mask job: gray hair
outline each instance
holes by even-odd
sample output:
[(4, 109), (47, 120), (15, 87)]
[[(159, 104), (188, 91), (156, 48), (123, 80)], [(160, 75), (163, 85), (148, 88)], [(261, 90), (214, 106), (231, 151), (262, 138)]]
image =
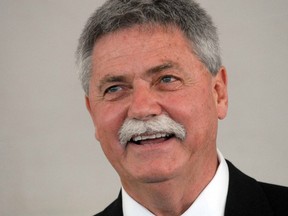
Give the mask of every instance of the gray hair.
[(216, 75), (221, 65), (221, 61), (219, 45), (219, 41), (216, 28), (213, 23), (211, 17), (194, 0), (109, 0), (93, 13), (86, 24), (79, 40), (78, 48), (76, 53), (77, 63), (79, 67), (79, 76), (81, 83), (87, 97), (89, 93), (89, 84), (92, 72), (92, 52), (95, 42), (102, 36), (120, 29), (128, 28), (136, 25), (151, 24), (159, 24), (165, 26), (173, 25), (179, 28), (190, 41), (192, 43), (193, 51), (207, 68), (212, 75)]

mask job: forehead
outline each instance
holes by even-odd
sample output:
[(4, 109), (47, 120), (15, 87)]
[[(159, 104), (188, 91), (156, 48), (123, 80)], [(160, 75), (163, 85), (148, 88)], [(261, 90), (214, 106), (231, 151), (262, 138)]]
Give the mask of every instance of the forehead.
[(190, 42), (178, 28), (171, 26), (142, 26), (135, 26), (131, 28), (123, 29), (103, 36), (95, 43), (92, 54), (92, 72), (100, 75), (103, 73), (110, 73), (115, 72), (112, 70), (122, 70), (129, 71), (138, 69), (143, 71), (146, 66), (145, 70), (149, 70), (149, 68), (161, 63), (169, 61), (177, 62), (184, 59), (183, 56), (192, 55), (192, 46)]

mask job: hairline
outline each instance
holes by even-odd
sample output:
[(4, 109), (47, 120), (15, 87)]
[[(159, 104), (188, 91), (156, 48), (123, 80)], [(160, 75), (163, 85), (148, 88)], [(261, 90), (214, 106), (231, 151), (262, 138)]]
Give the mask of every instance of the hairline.
[[(86, 72), (89, 77), (88, 82), (84, 88), (84, 89), (86, 96), (89, 96), (89, 88), (90, 84), (89, 83), (91, 79), (93, 71), (92, 72), (93, 60), (93, 51), (95, 47), (97, 42), (99, 42), (102, 38), (108, 36), (106, 35), (114, 34), (121, 31), (136, 28), (138, 28), (138, 31), (145, 31), (147, 34), (147, 30), (153, 34), (153, 31), (160, 28), (165, 32), (178, 30), (181, 34), (188, 44), (189, 48), (192, 53), (202, 64), (212, 76), (216, 76), (217, 73), (214, 73), (210, 71), (210, 70), (200, 57), (195, 50), (195, 43), (180, 26), (176, 23), (172, 22), (164, 23), (152, 21), (146, 21), (148, 22), (139, 23), (135, 23), (128, 26), (121, 26), (118, 28), (111, 31), (100, 34), (96, 37), (95, 36), (94, 41), (91, 51), (84, 53), (88, 56), (85, 58), (81, 59), (81, 57), (78, 57), (78, 62), (86, 62), (83, 64), (86, 64), (86, 69), (88, 66), (89, 70), (89, 73)], [(81, 73), (81, 74), (83, 75), (82, 71)]]
[(194, 0), (180, 0), (173, 3), (168, 0), (163, 0), (163, 4), (155, 0), (130, 0), (126, 3), (121, 0), (107, 0), (104, 4), (91, 15), (84, 28), (81, 35), (76, 53), (76, 59), (79, 69), (79, 77), (86, 95), (89, 93), (89, 87), (92, 71), (92, 56), (95, 45), (100, 39), (108, 34), (116, 32), (121, 30), (137, 26), (160, 26), (164, 27), (171, 26), (175, 26), (185, 37), (192, 48), (192, 52), (199, 59), (212, 75), (216, 75), (221, 67), (221, 58), (219, 42), (219, 38), (217, 33), (217, 29), (210, 15)]

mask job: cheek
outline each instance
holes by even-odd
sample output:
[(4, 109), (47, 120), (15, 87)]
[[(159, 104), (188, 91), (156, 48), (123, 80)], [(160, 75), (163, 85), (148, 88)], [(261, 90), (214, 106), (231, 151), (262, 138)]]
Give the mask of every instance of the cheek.
[(118, 132), (125, 118), (125, 114), (124, 110), (120, 107), (114, 106), (109, 106), (102, 104), (98, 104), (93, 107), (93, 117), (95, 125), (95, 133), (97, 140), (98, 140), (102, 143), (103, 142), (107, 143), (108, 142), (114, 142), (118, 141)]
[(189, 124), (190, 128), (192, 128), (191, 134), (196, 138), (194, 139), (199, 141), (199, 144), (210, 143), (215, 141), (215, 139), (217, 128), (218, 121), (216, 108), (212, 95), (208, 94), (205, 100), (201, 100), (201, 102), (199, 101), (194, 107), (191, 112), (191, 117), (190, 121), (186, 124)]
[(101, 107), (95, 116), (96, 127), (95, 128), (95, 135), (100, 143), (102, 149), (105, 155), (112, 165), (115, 166), (118, 162), (119, 158), (123, 153), (125, 149), (123, 147), (119, 142), (118, 135), (119, 128), (120, 128), (124, 120), (124, 116), (122, 112), (118, 109), (119, 110), (115, 110), (106, 106), (107, 107)]
[(165, 104), (165, 109), (169, 116), (183, 125), (189, 133), (196, 134), (204, 132), (215, 127), (215, 120), (217, 124), (217, 112), (212, 93), (206, 89), (196, 89), (190, 93), (182, 91), (181, 94), (173, 95), (169, 98), (165, 98), (165, 102), (162, 103)]

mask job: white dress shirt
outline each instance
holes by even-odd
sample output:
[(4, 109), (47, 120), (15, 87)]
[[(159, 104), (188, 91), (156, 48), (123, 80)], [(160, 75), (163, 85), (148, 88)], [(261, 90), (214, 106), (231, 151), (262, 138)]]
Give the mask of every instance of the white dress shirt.
[[(224, 216), (225, 207), (227, 194), (228, 193), (229, 175), (228, 167), (226, 162), (220, 151), (217, 151), (218, 155), (219, 165), (215, 175), (208, 185), (204, 189), (193, 203), (181, 216), (193, 216), (197, 215), (206, 216)], [(155, 216), (150, 211), (138, 203), (131, 197), (127, 193), (122, 187), (123, 215), (126, 216)]]

